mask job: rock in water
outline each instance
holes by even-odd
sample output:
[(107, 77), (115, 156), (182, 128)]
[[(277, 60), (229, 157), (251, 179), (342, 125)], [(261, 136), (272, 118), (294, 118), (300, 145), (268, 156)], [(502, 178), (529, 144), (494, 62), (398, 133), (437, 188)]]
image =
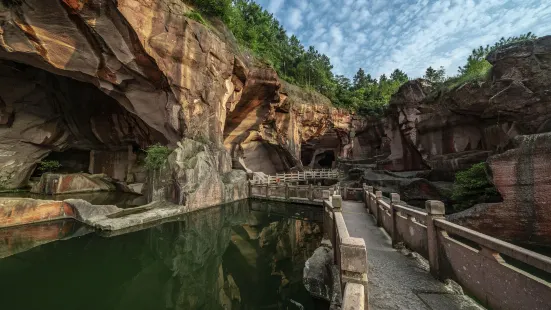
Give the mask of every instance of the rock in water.
[(330, 241), (325, 238), (322, 242), (321, 246), (316, 249), (311, 257), (306, 261), (303, 273), (303, 283), (310, 294), (315, 298), (326, 300), (333, 306), (340, 305), (341, 301), (340, 279), (338, 269), (333, 263), (333, 250)]

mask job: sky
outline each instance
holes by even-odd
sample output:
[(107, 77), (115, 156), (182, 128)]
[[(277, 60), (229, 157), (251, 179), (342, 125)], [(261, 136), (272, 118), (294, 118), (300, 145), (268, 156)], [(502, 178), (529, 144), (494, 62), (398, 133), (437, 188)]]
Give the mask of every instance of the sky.
[(551, 0), (371, 0), (255, 0), (264, 8), (275, 15), (290, 35), (294, 34), (299, 38), (305, 47), (312, 45), (320, 52), (329, 56), (334, 67), (334, 73), (352, 77), (360, 67), (375, 78), (384, 73), (388, 75), (396, 68), (403, 70), (411, 77), (421, 77), (427, 67), (438, 68), (443, 65), (448, 76), (456, 75), (458, 66), (464, 65), (471, 51), (481, 45), (493, 44), (502, 37), (516, 36), (530, 31), (539, 36), (551, 35)]

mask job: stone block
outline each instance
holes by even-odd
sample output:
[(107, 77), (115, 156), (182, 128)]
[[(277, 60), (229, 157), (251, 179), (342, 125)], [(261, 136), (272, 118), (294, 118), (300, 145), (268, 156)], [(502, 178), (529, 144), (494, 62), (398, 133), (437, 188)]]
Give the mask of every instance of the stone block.
[(365, 290), (363, 285), (355, 283), (347, 283), (345, 287), (343, 299), (343, 305), (342, 310), (361, 310), (365, 309), (365, 300), (366, 302), (365, 294)]
[(340, 251), (341, 257), (341, 270), (343, 271), (356, 273), (361, 274), (367, 274), (368, 269), (367, 262), (367, 253), (364, 239), (359, 238), (355, 238), (349, 237), (347, 238), (342, 238), (341, 241)]
[(333, 195), (332, 198), (332, 204), (333, 208), (335, 211), (339, 210), (339, 212), (342, 208), (342, 197), (339, 195)]
[(429, 215), (445, 215), (445, 206), (443, 202), (435, 200), (429, 200), (425, 202), (425, 206), (426, 210)]

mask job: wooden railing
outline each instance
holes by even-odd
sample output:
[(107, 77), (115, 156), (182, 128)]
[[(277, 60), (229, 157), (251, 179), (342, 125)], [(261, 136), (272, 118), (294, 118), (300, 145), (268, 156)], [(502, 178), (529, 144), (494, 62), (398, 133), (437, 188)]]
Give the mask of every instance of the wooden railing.
[(355, 310), (362, 310), (367, 309), (368, 301), (368, 289), (367, 274), (368, 270), (366, 245), (364, 239), (350, 237), (347, 227), (342, 214), (342, 197), (336, 191), (330, 197), (330, 191), (324, 191), (324, 232), (331, 241), (334, 251), (334, 264), (340, 269), (340, 278), (343, 297), (343, 302), (342, 309)]
[(550, 309), (551, 299), (551, 258), (455, 224), (445, 220), (445, 205), (439, 201), (427, 201), (424, 212), (408, 206), (401, 202), (398, 194), (391, 194), (390, 201), (384, 199), (381, 191), (375, 191), (371, 186), (365, 186), (366, 208), (374, 216), (379, 227), (383, 227), (391, 236), (393, 244), (401, 243), (428, 259), (431, 273), (440, 280), (451, 279), (457, 282), (469, 293), (485, 306), (495, 309)]
[(253, 175), (253, 184), (267, 184), (290, 183), (309, 180), (322, 179), (338, 179), (343, 175), (339, 170), (325, 169), (318, 169), (316, 170), (311, 170), (295, 172), (286, 173), (273, 175), (268, 175), (261, 173), (255, 172)]

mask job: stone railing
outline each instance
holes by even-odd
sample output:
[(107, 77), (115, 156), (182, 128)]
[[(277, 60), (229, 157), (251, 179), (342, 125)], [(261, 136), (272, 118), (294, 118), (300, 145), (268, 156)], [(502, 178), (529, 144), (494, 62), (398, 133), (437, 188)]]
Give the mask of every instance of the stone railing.
[(323, 202), (322, 198), (324, 189), (333, 191), (333, 187), (329, 186), (311, 185), (291, 185), (287, 183), (283, 184), (255, 184), (254, 182), (250, 182), (249, 187), (249, 197), (289, 202), (305, 203), (321, 205)]
[(441, 201), (427, 201), (424, 212), (407, 206), (401, 202), (398, 194), (392, 194), (389, 203), (384, 199), (381, 191), (374, 191), (373, 187), (365, 186), (365, 200), (368, 211), (374, 215), (378, 226), (383, 227), (391, 237), (393, 244), (401, 242), (407, 247), (429, 260), (431, 274), (440, 280), (451, 279), (457, 282), (470, 294), (485, 306), (495, 309), (549, 309), (551, 301), (551, 258), (525, 249), (444, 220), (445, 206)]
[(329, 169), (317, 169), (315, 170), (311, 170), (301, 171), (271, 175), (267, 175), (260, 173), (255, 172), (253, 175), (253, 180), (252, 180), (254, 184), (267, 184), (290, 183), (309, 180), (322, 179), (338, 179), (343, 175), (339, 170)]
[(343, 302), (342, 309), (353, 310), (360, 310), (367, 309), (368, 294), (367, 277), (368, 268), (367, 263), (367, 253), (365, 243), (363, 239), (350, 237), (342, 213), (342, 196), (334, 194), (330, 196), (330, 191), (324, 191), (324, 230), (333, 245), (334, 253), (334, 263), (338, 266), (340, 273), (341, 286), (343, 291)]

